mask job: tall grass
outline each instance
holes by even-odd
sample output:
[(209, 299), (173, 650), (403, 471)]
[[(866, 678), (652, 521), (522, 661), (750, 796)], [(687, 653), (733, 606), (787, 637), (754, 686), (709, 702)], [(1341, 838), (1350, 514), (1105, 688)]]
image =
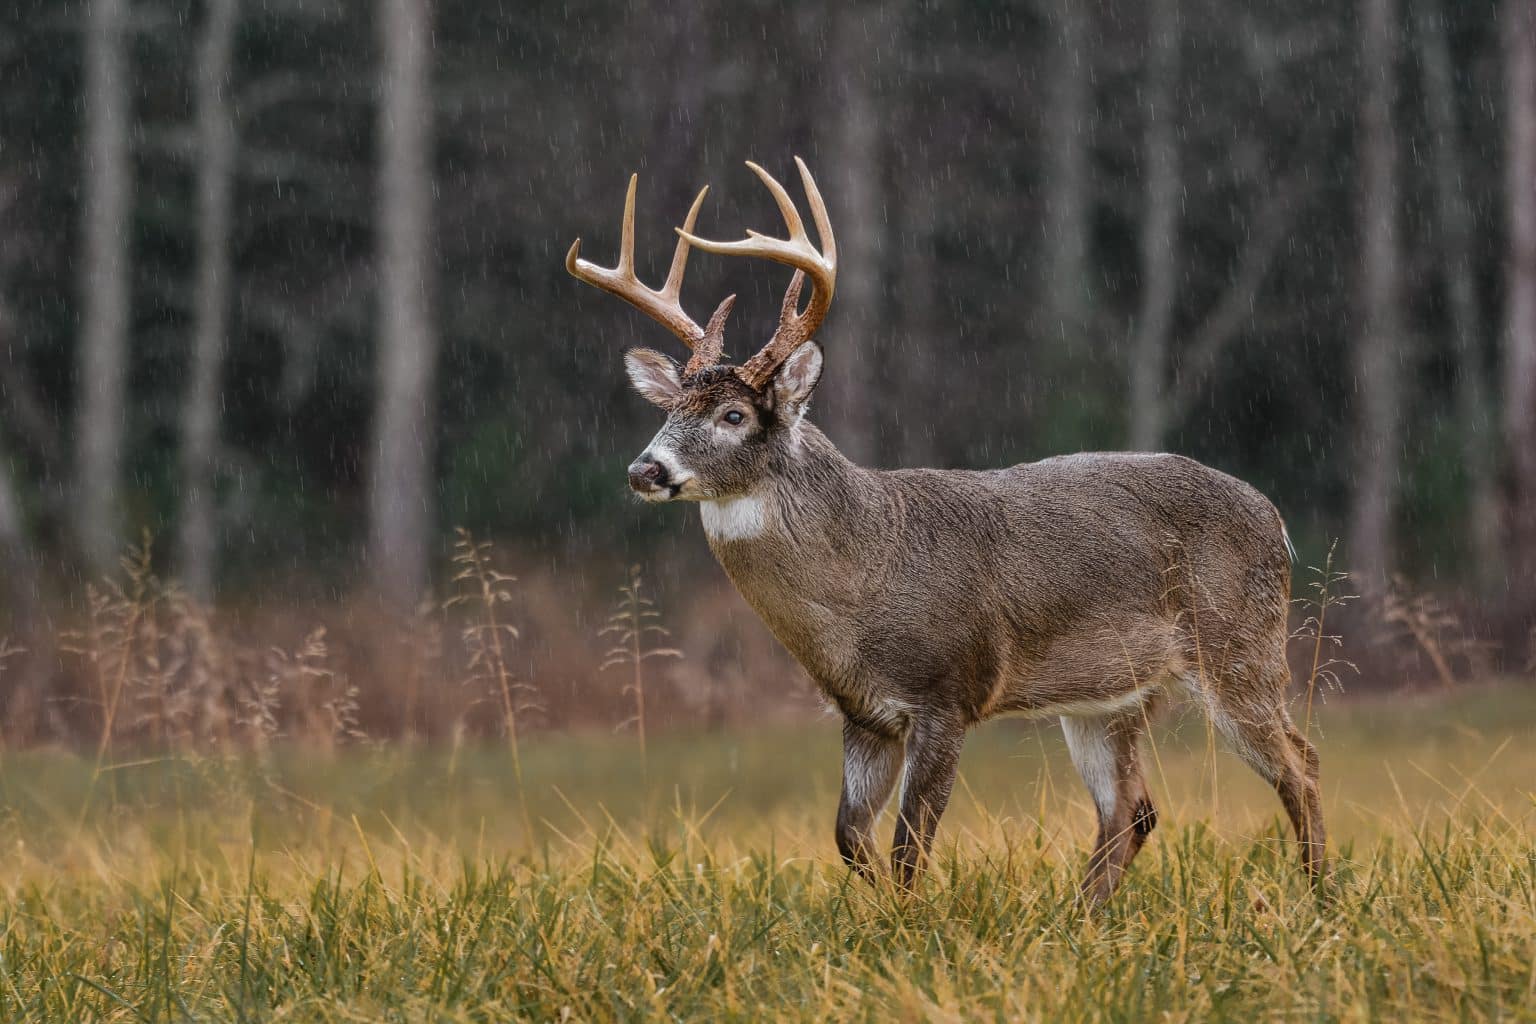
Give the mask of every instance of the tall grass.
[(646, 730), (645, 665), (647, 661), (662, 658), (683, 658), (683, 652), (675, 647), (659, 645), (670, 639), (670, 631), (660, 623), (661, 616), (652, 598), (643, 591), (644, 583), (639, 565), (630, 566), (626, 582), (619, 587), (617, 605), (598, 635), (611, 643), (599, 668), (600, 672), (613, 668), (626, 668), (630, 677), (623, 690), (634, 699), (635, 715), (619, 727), (634, 725), (638, 742), (642, 773), (646, 771)]
[(1339, 654), (1343, 644), (1342, 634), (1331, 630), (1330, 618), (1358, 596), (1348, 591), (1349, 574), (1336, 569), (1336, 541), (1328, 550), (1322, 566), (1308, 568), (1302, 595), (1292, 600), (1302, 615), (1301, 623), (1290, 636), (1292, 643), (1300, 643), (1306, 652), (1308, 670), (1302, 685), (1304, 704), (1302, 735), (1311, 740), (1315, 706), (1320, 688), (1326, 693), (1343, 692), (1342, 672), (1359, 673), (1355, 664)]
[[(523, 771), (539, 835), (523, 834), (504, 751), (466, 749), (451, 773), (442, 755), (421, 748), (345, 747), (328, 757), (278, 748), (270, 761), (271, 786), (256, 774), (189, 775), (172, 760), (119, 769), (121, 783), (79, 830), (51, 814), (90, 780), (91, 760), (53, 753), (9, 755), (0, 766), (7, 871), (0, 878), (0, 1019), (9, 1021), (674, 1019), (1339, 1020), (1530, 1019), (1536, 993), (1536, 808), (1530, 796), (1536, 753), (1513, 742), (1536, 725), (1536, 698), (1487, 692), (1444, 703), (1330, 709), (1324, 776), (1338, 857), (1336, 900), (1325, 909), (1312, 898), (1268, 787), (1232, 772), (1219, 814), (1199, 794), (1204, 752), (1198, 729), (1161, 733), (1163, 822), (1106, 911), (1089, 916), (1076, 892), (1093, 816), (1053, 733), (1006, 727), (976, 735), (931, 874), (912, 898), (853, 879), (839, 864), (828, 833), (837, 787), (836, 728), (654, 740), (649, 785), (637, 778), (634, 747), (592, 738), (544, 738), (525, 745)], [(673, 794), (645, 811), (645, 793)]]
[(1529, 1019), (1536, 922), (1529, 884), (1529, 845), (1493, 827), (1465, 833), (1414, 834), (1375, 848), (1349, 871), (1350, 894), (1325, 915), (1286, 887), (1291, 865), (1261, 846), (1238, 854), (1199, 829), (1185, 829), (1149, 856), (1138, 884), (1101, 916), (1085, 916), (1070, 880), (1030, 845), (993, 846), (986, 856), (942, 857), (933, 881), (911, 901), (853, 883), (840, 871), (757, 852), (667, 843), (634, 850), (598, 844), (579, 867), (495, 861), (446, 870), (405, 860), (377, 867), (363, 853), (346, 868), (249, 869), (218, 883), (170, 864), (157, 880), (120, 881), (112, 887), (30, 889), (0, 914), (0, 1011), (10, 1020), (550, 1020), (667, 1019), (1338, 1020)]
[[(269, 739), (241, 718), (262, 690), (276, 737), (330, 747), (364, 733), (376, 740), (454, 741), (497, 735), (514, 751), (528, 733), (549, 728), (632, 728), (643, 747), (659, 726), (802, 720), (819, 704), (811, 682), (717, 573), (666, 597), (678, 635), (657, 632), (655, 584), (631, 568), (615, 606), (577, 575), (536, 567), (513, 574), (508, 552), (461, 533), (443, 592), (426, 597), (414, 615), (385, 614), (365, 601), (262, 603), (213, 611), (156, 574), (149, 539), (129, 551), (118, 574), (93, 582), (19, 643), (0, 635), (0, 693), (16, 691), (0, 704), (0, 731), (8, 743), (56, 741), (93, 748), (104, 767), (123, 752), (249, 750)], [(1429, 681), (1442, 687), (1488, 677), (1487, 651), (1455, 610), (1399, 586), (1359, 606), (1349, 618), (1351, 656), (1365, 671), (1353, 688), (1370, 689), (1372, 673), (1399, 686)], [(1295, 674), (1310, 695), (1328, 690), (1329, 659), (1335, 659), (1343, 592), (1304, 587), (1298, 569), (1298, 586), (1326, 628), (1291, 645)], [(274, 652), (293, 652), (319, 637), (326, 662), (272, 690)], [(656, 665), (686, 650), (688, 661)]]
[(469, 608), (469, 620), (460, 631), (468, 656), (468, 684), (490, 684), (499, 700), (502, 729), (513, 772), (513, 780), (526, 835), (534, 831), (527, 803), (518, 727), (521, 715), (535, 707), (532, 686), (515, 680), (508, 649), (521, 635), (516, 626), (506, 621), (504, 607), (512, 601), (510, 586), (517, 578), (494, 567), (494, 551), (490, 542), (477, 541), (468, 529), (458, 528), (453, 557), (457, 593), (445, 603), (449, 608), (459, 605)]
[[(1224, 772), (1217, 802), (1215, 753), (1198, 723), (1159, 727), (1151, 738), (1161, 825), (1104, 912), (1088, 915), (1077, 889), (1095, 816), (1054, 731), (1001, 723), (978, 730), (968, 745), (932, 872), (911, 897), (852, 879), (829, 840), (840, 780), (835, 721), (702, 734), (645, 729), (647, 661), (676, 655), (634, 568), (602, 636), (635, 710), (639, 747), (605, 735), (528, 734), (534, 694), (518, 671), (517, 592), (489, 546), (464, 533), (456, 550), (454, 593), (409, 624), (416, 690), (448, 677), (495, 715), (500, 739), (481, 744), (460, 728), (451, 747), (373, 742), (366, 734), (367, 701), (321, 627), (265, 649), (239, 642), (152, 570), (147, 544), (130, 555), (119, 580), (94, 590), (83, 622), (63, 646), (91, 680), (76, 717), (96, 726), (83, 750), (0, 751), (0, 1021), (789, 1019), (1236, 1020), (1536, 1019), (1536, 692), (1522, 685), (1315, 707), (1350, 664), (1339, 653), (1335, 611), (1348, 596), (1331, 560), (1315, 571), (1297, 638), (1307, 647), (1306, 728), (1324, 721), (1322, 782), (1336, 865), (1333, 903), (1323, 907), (1310, 895), (1272, 790), (1243, 768)], [(1446, 620), (1404, 598), (1418, 636), (1434, 637)]]

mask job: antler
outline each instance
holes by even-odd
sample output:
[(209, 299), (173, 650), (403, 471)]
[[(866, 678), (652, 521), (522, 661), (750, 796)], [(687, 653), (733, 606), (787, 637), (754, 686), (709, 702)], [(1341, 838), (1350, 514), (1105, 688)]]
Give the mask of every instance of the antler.
[[(834, 292), (836, 276), (836, 244), (823, 200), (805, 163), (798, 156), (795, 159), (821, 242), (820, 252), (811, 244), (796, 208), (783, 187), (758, 164), (748, 161), (747, 166), (760, 178), (772, 194), (785, 221), (790, 236), (786, 239), (772, 238), (748, 229), (748, 238), (732, 242), (711, 241), (692, 235), (692, 217), (678, 233), (682, 241), (707, 252), (766, 258), (795, 268), (796, 272), (786, 292), (777, 329), (768, 344), (737, 370), (739, 378), (756, 390), (761, 390), (782, 362), (802, 343), (812, 337), (827, 313)], [(813, 283), (812, 297), (804, 312), (798, 312), (799, 295), (807, 275)]]
[(604, 268), (579, 258), (580, 238), (574, 242), (566, 257), (566, 269), (575, 277), (621, 298), (665, 326), (693, 351), (683, 373), (691, 376), (719, 361), (723, 347), (723, 331), (735, 300), (734, 294), (723, 300), (703, 329), (682, 310), (679, 298), (690, 245), (689, 236), (708, 190), (707, 186), (699, 192), (686, 217), (666, 281), (660, 290), (651, 289), (638, 280), (634, 268), (634, 215), (638, 175), (632, 175), (629, 182), (623, 215), (620, 256), (616, 268)]

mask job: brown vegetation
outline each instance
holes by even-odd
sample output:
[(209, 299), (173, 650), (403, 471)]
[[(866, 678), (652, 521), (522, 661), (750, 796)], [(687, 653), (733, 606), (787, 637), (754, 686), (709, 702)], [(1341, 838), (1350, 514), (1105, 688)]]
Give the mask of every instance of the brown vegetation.
[[(62, 742), (107, 756), (114, 748), (171, 750), (260, 749), (284, 741), (331, 747), (367, 738), (449, 743), (554, 730), (598, 730), (627, 738), (638, 726), (633, 664), (603, 672), (629, 640), (601, 630), (620, 621), (630, 629), (636, 610), (624, 604), (640, 568), (626, 569), (618, 606), (607, 586), (612, 569), (576, 579), (539, 569), (507, 573), (501, 554), (461, 530), (449, 594), (425, 600), (408, 616), (363, 602), (211, 609), (156, 572), (149, 539), (129, 550), (116, 575), (82, 587), (77, 604), (52, 609), (36, 641), (0, 637), (0, 689), (5, 693), (3, 733), (12, 745)], [(823, 712), (812, 684), (722, 578), (696, 580), (685, 592), (659, 593), (647, 578), (642, 600), (656, 592), (665, 620), (648, 616), (658, 609), (641, 603), (642, 626), (666, 628), (642, 644), (645, 729), (652, 731), (803, 720)], [(1486, 645), (1464, 609), (1397, 582), (1381, 600), (1351, 600), (1349, 578), (1329, 567), (1295, 570), (1297, 601), (1290, 654), (1297, 698), (1403, 687), (1435, 689), (1488, 678)], [(37, 678), (34, 690), (21, 692), (23, 674)]]
[[(79, 606), (54, 609), (52, 648), (42, 672), (41, 712), (10, 695), (5, 733), (13, 744), (58, 741), (93, 748), (104, 759), (114, 747), (201, 751), (230, 748), (258, 750), (278, 740), (330, 746), (371, 737), (442, 741), (503, 736), (512, 746), (525, 730), (603, 728), (637, 724), (635, 672), (601, 672), (615, 658), (610, 636), (598, 637), (601, 605), (612, 600), (545, 572), (518, 576), (504, 571), (493, 547), (460, 530), (449, 595), (425, 600), (408, 616), (360, 601), (328, 606), (210, 608), (156, 572), (149, 538), (127, 552), (116, 575), (84, 587)], [(647, 631), (641, 641), (646, 721), (652, 728), (804, 715), (818, 707), (800, 672), (721, 582), (694, 595), (677, 618), (676, 637), (657, 644), (664, 627), (644, 592), (634, 608), (629, 591), (640, 582), (636, 566), (623, 587), (624, 604), (607, 623)], [(16, 641), (0, 638), (0, 683), (11, 686), (33, 653)], [(691, 652), (690, 662), (663, 657), (677, 651), (672, 639)]]

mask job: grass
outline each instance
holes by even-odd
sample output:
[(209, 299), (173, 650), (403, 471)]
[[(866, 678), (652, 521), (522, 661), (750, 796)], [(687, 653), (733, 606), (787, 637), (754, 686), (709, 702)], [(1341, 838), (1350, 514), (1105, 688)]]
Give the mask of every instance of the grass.
[(832, 720), (766, 734), (650, 736), (645, 776), (633, 736), (528, 737), (519, 751), (526, 819), (506, 747), (279, 749), (262, 758), (181, 757), (106, 764), (53, 750), (0, 758), (0, 1021), (805, 1019), (1192, 1020), (1536, 1019), (1536, 692), (1508, 687), (1318, 709), (1337, 898), (1324, 909), (1308, 894), (1274, 796), (1231, 756), (1213, 754), (1198, 720), (1161, 732), (1148, 769), (1163, 822), (1106, 912), (1088, 917), (1075, 895), (1093, 817), (1053, 729), (999, 722), (972, 736), (931, 876), (911, 899), (853, 881), (837, 862), (830, 835), (838, 782), (837, 728)]

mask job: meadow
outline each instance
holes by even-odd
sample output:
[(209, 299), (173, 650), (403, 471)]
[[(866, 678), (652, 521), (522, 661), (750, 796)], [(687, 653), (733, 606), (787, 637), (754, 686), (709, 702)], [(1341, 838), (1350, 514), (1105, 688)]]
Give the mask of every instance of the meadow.
[(328, 751), (282, 747), (245, 755), (123, 758), (105, 763), (57, 750), (16, 751), (0, 757), (0, 1021), (721, 1020), (1263, 1020), (1536, 1020), (1536, 692), (1513, 686), (1322, 705), (1314, 711), (1335, 860), (1331, 902), (1320, 904), (1306, 887), (1274, 796), (1188, 716), (1159, 731), (1148, 770), (1163, 822), (1108, 909), (1090, 916), (1075, 893), (1093, 817), (1053, 726), (997, 722), (973, 734), (930, 875), (911, 897), (850, 879), (830, 842), (839, 776), (838, 729), (833, 719), (754, 732), (653, 735), (643, 759), (633, 734), (537, 735), (522, 743), (517, 773), (504, 746), (359, 745)]

